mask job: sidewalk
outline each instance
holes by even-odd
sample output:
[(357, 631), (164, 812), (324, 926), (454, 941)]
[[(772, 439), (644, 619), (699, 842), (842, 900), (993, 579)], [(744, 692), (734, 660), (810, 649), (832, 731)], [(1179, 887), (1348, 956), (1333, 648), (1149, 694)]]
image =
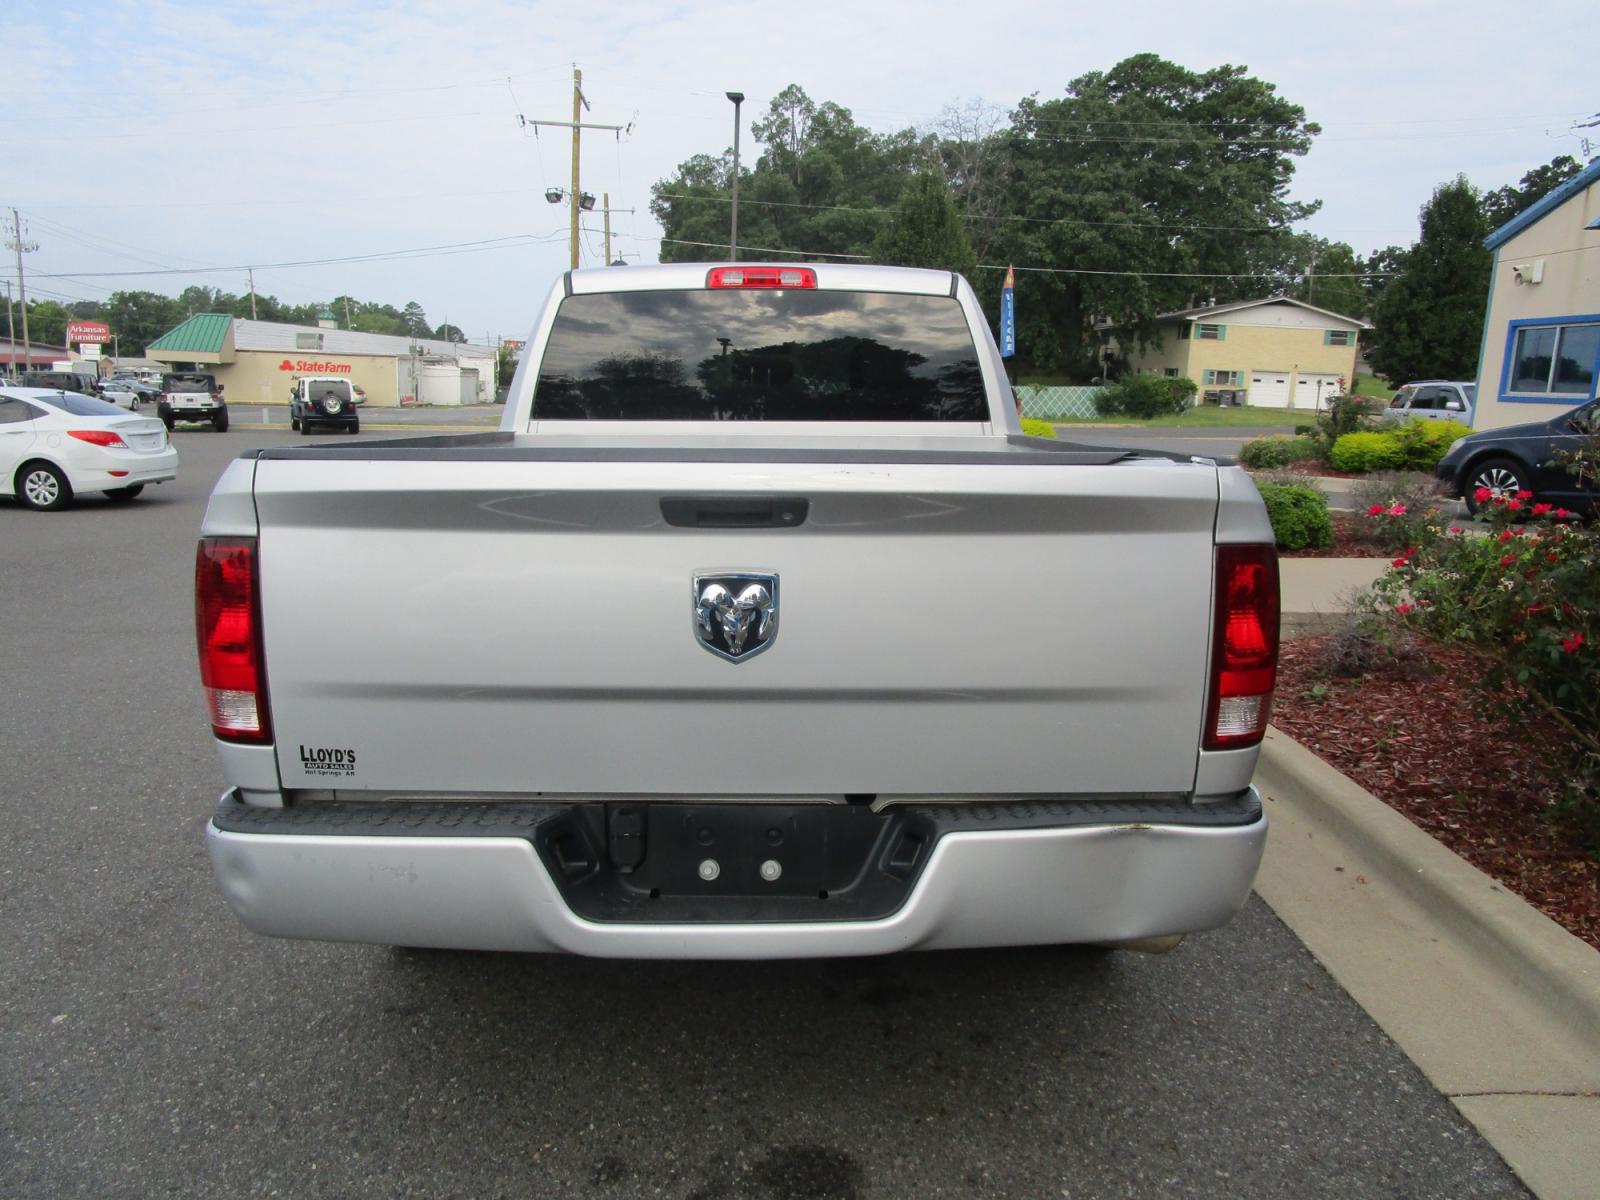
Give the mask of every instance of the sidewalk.
[[(1595, 1197), (1600, 1176), (1600, 955), (1283, 733), (1270, 728), (1255, 775), (1272, 825), (1256, 890), (1339, 983), (1481, 1133), (1540, 1200)], [(1285, 638), (1329, 628), (1346, 609), (1353, 594), (1389, 569), (1387, 559), (1289, 559), (1279, 561)]]

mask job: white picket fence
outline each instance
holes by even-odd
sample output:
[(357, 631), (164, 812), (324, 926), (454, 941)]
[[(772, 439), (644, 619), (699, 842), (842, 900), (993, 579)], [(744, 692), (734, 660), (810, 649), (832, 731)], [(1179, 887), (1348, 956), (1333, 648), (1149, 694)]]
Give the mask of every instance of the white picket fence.
[(1023, 417), (1047, 420), (1057, 420), (1070, 417), (1091, 418), (1097, 415), (1094, 399), (1104, 388), (1096, 386), (1052, 386), (1018, 385), (1013, 390), (1021, 402), (1021, 413)]

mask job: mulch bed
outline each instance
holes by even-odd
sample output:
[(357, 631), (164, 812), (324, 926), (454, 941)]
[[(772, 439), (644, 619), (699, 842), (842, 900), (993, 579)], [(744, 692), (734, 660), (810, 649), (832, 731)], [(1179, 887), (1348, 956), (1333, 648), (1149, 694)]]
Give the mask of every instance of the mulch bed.
[[(1564, 793), (1557, 766), (1558, 735), (1551, 728), (1478, 715), (1473, 681), (1482, 675), (1482, 662), (1468, 650), (1423, 644), (1425, 659), (1410, 672), (1393, 663), (1356, 679), (1331, 678), (1323, 665), (1334, 634), (1302, 639), (1283, 645), (1273, 723), (1453, 850), (1585, 941), (1600, 950), (1600, 860), (1584, 846), (1576, 830), (1552, 809)], [(1416, 667), (1425, 666), (1427, 675), (1416, 678)]]
[[(1290, 463), (1283, 467), (1273, 468), (1274, 472), (1286, 472), (1300, 475), (1326, 478), (1355, 480), (1366, 478), (1364, 474), (1337, 471), (1319, 460), (1308, 460)], [(1251, 471), (1252, 476), (1259, 472)]]
[(1308, 548), (1294, 551), (1280, 550), (1278, 556), (1286, 558), (1393, 558), (1392, 554), (1375, 545), (1358, 540), (1357, 531), (1364, 519), (1354, 514), (1339, 512), (1329, 513), (1334, 533), (1333, 544), (1324, 548)]

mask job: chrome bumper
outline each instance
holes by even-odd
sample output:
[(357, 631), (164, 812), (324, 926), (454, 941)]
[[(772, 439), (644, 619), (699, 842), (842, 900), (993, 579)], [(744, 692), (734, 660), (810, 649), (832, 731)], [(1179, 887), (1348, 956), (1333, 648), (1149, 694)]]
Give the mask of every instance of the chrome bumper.
[(1200, 931), (1224, 924), (1249, 894), (1263, 851), (1268, 824), (1264, 812), (1252, 823), (1217, 827), (1137, 823), (951, 832), (941, 837), (904, 905), (880, 920), (742, 924), (605, 924), (580, 918), (569, 908), (528, 840), (515, 837), (274, 835), (207, 829), (208, 848), (221, 889), (245, 926), (273, 936), (440, 948), (574, 953), (601, 957), (751, 959), (885, 954), (902, 950), (1124, 941)]

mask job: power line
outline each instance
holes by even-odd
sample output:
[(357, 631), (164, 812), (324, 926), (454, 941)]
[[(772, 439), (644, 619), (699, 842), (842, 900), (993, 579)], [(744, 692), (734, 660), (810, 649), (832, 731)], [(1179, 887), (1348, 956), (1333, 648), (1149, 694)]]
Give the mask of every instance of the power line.
[(267, 263), (254, 263), (186, 269), (166, 269), (138, 271), (55, 273), (39, 274), (39, 278), (111, 278), (246, 272), (250, 270), (280, 269), (439, 256), (504, 248), (513, 243), (544, 243), (566, 237), (566, 230), (544, 235), (520, 234), (488, 239), (357, 255)]

